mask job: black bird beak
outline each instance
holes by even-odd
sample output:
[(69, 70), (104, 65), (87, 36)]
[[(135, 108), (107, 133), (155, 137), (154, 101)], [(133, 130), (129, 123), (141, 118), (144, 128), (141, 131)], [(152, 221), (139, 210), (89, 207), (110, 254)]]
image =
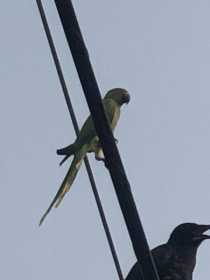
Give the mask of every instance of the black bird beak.
[(198, 240), (203, 240), (201, 241), (208, 239), (210, 239), (210, 235), (204, 234), (207, 230), (210, 230), (210, 225), (198, 225), (198, 229), (195, 231), (194, 235), (193, 240), (197, 241)]
[(127, 92), (127, 94), (124, 94), (123, 97), (123, 103), (124, 103), (128, 104), (130, 100), (130, 96)]

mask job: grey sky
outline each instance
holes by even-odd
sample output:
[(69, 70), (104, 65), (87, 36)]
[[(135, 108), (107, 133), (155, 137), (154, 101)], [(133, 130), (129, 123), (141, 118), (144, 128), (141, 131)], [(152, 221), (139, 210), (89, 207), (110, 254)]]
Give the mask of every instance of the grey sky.
[[(210, 46), (209, 19), (210, 3), (206, 0), (150, 1), (96, 0), (84, 1), (78, 0), (74, 3), (102, 94), (112, 87), (126, 87), (132, 96), (131, 103), (123, 108), (122, 117), (115, 135), (119, 140), (119, 147), (151, 248), (166, 241), (171, 230), (180, 222), (191, 221), (210, 224), (210, 100), (209, 94)], [(2, 186), (0, 191), (1, 201), (0, 209), (1, 231), (0, 251), (1, 269), (0, 273), (1, 279), (111, 279), (118, 279), (84, 168), (80, 172), (71, 191), (59, 209), (52, 211), (41, 228), (38, 227), (38, 221), (57, 190), (68, 167), (69, 162), (62, 168), (58, 167), (59, 159), (55, 153), (56, 149), (73, 141), (75, 137), (37, 9), (35, 1), (3, 1), (0, 6), (1, 60), (1, 98), (0, 107), (1, 149), (0, 172)], [(120, 259), (124, 274), (126, 274), (135, 260), (109, 176), (102, 164), (97, 162), (91, 157), (92, 165)], [(53, 1), (47, 1), (45, 5), (77, 116), (81, 125), (88, 112), (87, 107), (73, 63), (66, 44)], [(206, 242), (199, 250), (198, 262), (194, 279), (207, 279), (210, 272), (210, 243)]]

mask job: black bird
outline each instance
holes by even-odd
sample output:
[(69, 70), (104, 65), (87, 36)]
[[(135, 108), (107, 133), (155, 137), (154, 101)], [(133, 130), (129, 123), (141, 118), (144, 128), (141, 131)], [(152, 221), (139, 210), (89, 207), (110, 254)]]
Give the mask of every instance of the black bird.
[[(193, 223), (183, 223), (175, 228), (171, 234), (169, 239), (167, 243), (154, 248), (151, 252), (154, 258), (155, 263), (159, 274), (160, 280), (192, 280), (193, 271), (195, 267), (196, 261), (196, 256), (197, 250), (201, 243), (205, 240), (210, 238), (210, 236), (203, 233), (210, 229), (210, 225), (200, 225)], [(139, 263), (137, 262), (132, 268), (127, 276), (126, 280), (142, 280)]]

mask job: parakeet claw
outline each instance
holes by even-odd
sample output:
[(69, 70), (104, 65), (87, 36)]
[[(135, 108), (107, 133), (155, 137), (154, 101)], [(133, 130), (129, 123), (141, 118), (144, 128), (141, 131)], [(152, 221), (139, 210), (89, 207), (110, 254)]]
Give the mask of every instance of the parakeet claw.
[(104, 154), (102, 149), (101, 148), (97, 149), (97, 151), (95, 153), (95, 159), (99, 161), (103, 161), (104, 163), (105, 159)]
[(102, 158), (96, 155), (95, 154), (95, 158), (97, 161), (101, 161), (105, 162), (105, 158)]

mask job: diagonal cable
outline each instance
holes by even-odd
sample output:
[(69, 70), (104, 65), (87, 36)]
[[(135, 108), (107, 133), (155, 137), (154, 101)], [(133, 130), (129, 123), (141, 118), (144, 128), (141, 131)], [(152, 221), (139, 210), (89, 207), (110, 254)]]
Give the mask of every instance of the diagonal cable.
[[(76, 134), (78, 137), (79, 132), (79, 128), (70, 98), (63, 74), (54, 43), (52, 37), (50, 30), (41, 0), (36, 0), (36, 1), (42, 21), (43, 25), (47, 38), (53, 58), (57, 73), (59, 77), (60, 82), (67, 105), (73, 125)], [(105, 232), (108, 242), (110, 249), (115, 265), (118, 275), (120, 280), (124, 280), (123, 275), (121, 269), (116, 251), (114, 245), (105, 215), (96, 185), (89, 161), (87, 157), (84, 159), (87, 172), (91, 185), (94, 195), (100, 216)]]
[(144, 280), (160, 280), (152, 254), (149, 247), (142, 223), (140, 219), (136, 205), (126, 173), (108, 121), (103, 106), (100, 91), (98, 85), (83, 37), (80, 28), (74, 8), (71, 0), (54, 0), (61, 22), (71, 54), (73, 58), (74, 62), (84, 93), (92, 118), (98, 136), (105, 156), (105, 162), (106, 166), (109, 171), (122, 213), (124, 218), (137, 260), (141, 265)]

